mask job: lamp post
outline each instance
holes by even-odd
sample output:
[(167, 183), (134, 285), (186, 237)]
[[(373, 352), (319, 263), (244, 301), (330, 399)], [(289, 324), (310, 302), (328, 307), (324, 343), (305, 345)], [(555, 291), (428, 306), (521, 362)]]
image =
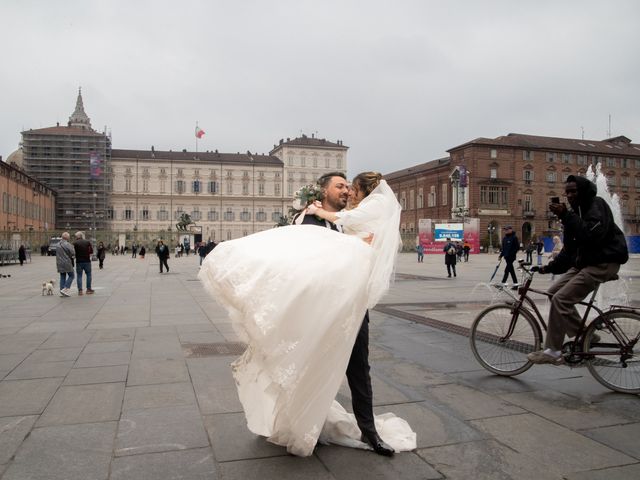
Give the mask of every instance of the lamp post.
[(487, 229), (489, 236), (489, 248), (492, 253), (493, 251), (493, 244), (492, 242), (493, 234), (496, 229), (495, 225), (489, 224), (487, 228)]

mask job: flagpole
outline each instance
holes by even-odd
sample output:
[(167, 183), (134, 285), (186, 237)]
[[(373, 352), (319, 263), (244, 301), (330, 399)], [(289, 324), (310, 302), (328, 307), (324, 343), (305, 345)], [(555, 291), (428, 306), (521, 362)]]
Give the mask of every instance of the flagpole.
[(197, 136), (198, 128), (198, 121), (196, 121), (196, 126), (195, 130), (196, 136), (195, 134), (196, 140), (196, 147), (195, 151), (197, 155), (198, 152), (198, 134)]

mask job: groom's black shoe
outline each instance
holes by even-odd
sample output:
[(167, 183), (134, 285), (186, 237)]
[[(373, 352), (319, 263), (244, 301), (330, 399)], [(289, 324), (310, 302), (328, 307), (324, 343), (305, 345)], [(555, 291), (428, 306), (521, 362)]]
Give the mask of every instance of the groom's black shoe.
[(377, 454), (387, 456), (393, 456), (395, 452), (394, 449), (384, 442), (376, 432), (372, 433), (362, 434), (362, 441), (369, 444)]

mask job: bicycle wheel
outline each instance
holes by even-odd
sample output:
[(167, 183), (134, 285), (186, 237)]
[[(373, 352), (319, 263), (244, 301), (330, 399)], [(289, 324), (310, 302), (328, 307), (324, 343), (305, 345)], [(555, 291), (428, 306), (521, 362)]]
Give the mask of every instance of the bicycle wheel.
[(517, 375), (529, 369), (533, 364), (527, 359), (527, 354), (540, 349), (540, 343), (541, 335), (539, 327), (531, 313), (526, 310), (521, 309), (516, 319), (513, 332), (508, 339), (504, 338), (509, 330), (513, 315), (511, 306), (507, 304), (497, 304), (489, 307), (480, 312), (472, 324), (470, 336), (471, 349), (478, 362), (486, 369), (498, 375), (509, 376)]
[[(583, 348), (585, 352), (593, 357), (588, 357), (587, 366), (594, 378), (605, 387), (618, 392), (636, 394), (640, 393), (640, 344), (636, 343), (633, 347), (623, 352), (624, 347), (612, 333), (613, 328), (617, 329), (624, 339), (632, 343), (640, 338), (640, 315), (632, 312), (622, 311), (605, 312), (604, 316), (616, 327), (609, 327), (603, 319), (597, 319), (589, 325), (586, 333)], [(592, 344), (593, 336), (596, 332), (601, 339)]]

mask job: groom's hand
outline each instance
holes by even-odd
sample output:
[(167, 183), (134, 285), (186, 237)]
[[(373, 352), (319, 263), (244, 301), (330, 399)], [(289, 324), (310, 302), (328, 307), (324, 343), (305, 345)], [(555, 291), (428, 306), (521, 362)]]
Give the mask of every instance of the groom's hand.
[(370, 233), (368, 236), (363, 238), (363, 239), (367, 244), (371, 245), (372, 241), (373, 241), (374, 235), (373, 233)]

